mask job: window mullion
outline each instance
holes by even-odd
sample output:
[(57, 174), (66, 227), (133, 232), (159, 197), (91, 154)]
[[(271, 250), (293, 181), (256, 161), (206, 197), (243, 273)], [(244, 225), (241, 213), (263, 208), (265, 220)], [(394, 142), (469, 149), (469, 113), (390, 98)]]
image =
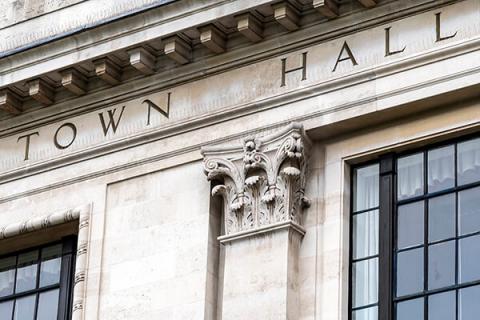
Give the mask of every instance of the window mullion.
[(60, 284), (58, 313), (57, 320), (63, 320), (70, 319), (71, 310), (71, 297), (70, 293), (74, 284), (72, 280), (73, 278), (73, 273), (74, 253), (76, 249), (75, 237), (67, 237), (64, 242), (62, 258), (61, 267)]
[(393, 251), (394, 239), (393, 235), (394, 215), (394, 181), (395, 175), (394, 154), (388, 154), (381, 158), (380, 163), (380, 180), (379, 184), (380, 188), (379, 203), (380, 203), (379, 214), (379, 304), (379, 319), (386, 320), (393, 320)]

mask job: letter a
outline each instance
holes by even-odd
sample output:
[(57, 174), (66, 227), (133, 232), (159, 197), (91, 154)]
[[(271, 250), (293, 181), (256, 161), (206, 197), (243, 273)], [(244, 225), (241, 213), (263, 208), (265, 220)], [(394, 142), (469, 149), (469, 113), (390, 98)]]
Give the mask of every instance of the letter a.
[[(340, 52), (335, 65), (332, 71), (333, 72), (335, 72), (339, 63), (340, 62), (348, 60), (350, 60), (354, 66), (358, 65), (358, 64), (347, 42), (345, 41)], [(347, 57), (342, 58), (342, 57), (344, 54), (345, 51), (347, 53)]]

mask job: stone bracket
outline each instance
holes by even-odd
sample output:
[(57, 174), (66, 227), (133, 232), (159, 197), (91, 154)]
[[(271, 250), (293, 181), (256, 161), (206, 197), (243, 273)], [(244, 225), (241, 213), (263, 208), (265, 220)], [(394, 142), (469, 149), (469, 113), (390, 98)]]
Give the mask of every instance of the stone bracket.
[(253, 42), (260, 42), (263, 38), (263, 26), (261, 22), (254, 16), (250, 13), (239, 15), (235, 17), (237, 23), (237, 30), (241, 33), (248, 39)]
[(145, 49), (140, 47), (128, 51), (130, 64), (139, 71), (144, 74), (147, 75), (153, 74), (155, 69), (155, 56), (153, 55)]
[(68, 90), (76, 95), (82, 95), (86, 93), (87, 89), (87, 84), (86, 86), (87, 80), (80, 72), (73, 68), (69, 68), (61, 72), (62, 80), (61, 79), (62, 86)]
[(226, 49), (226, 35), (220, 30), (212, 24), (199, 29), (200, 33), (200, 42), (206, 47), (210, 50), (215, 53), (223, 53)]
[(328, 18), (334, 18), (338, 16), (339, 14), (339, 9), (337, 4), (332, 0), (313, 0), (313, 7), (323, 15)]
[(165, 42), (164, 51), (165, 55), (172, 59), (180, 64), (186, 64), (190, 62), (192, 57), (192, 49), (190, 45), (186, 41), (181, 38), (177, 36), (175, 36), (162, 40)]
[(29, 82), (28, 81), (29, 95), (44, 105), (47, 106), (53, 103), (54, 101), (54, 92), (53, 88), (48, 85), (44, 80), (40, 79), (36, 79)]
[(114, 62), (108, 58), (105, 58), (97, 60), (93, 62), (95, 66), (95, 71), (96, 75), (111, 85), (117, 85), (121, 80), (121, 68)]
[(283, 2), (275, 5), (272, 7), (274, 11), (274, 16), (275, 20), (287, 29), (287, 30), (292, 31), (299, 29), (299, 15), (296, 9), (291, 5), (287, 2)]
[(0, 94), (0, 108), (9, 113), (12, 114), (16, 115), (21, 113), (22, 111), (22, 103), (20, 99), (15, 93), (8, 89), (4, 89)]

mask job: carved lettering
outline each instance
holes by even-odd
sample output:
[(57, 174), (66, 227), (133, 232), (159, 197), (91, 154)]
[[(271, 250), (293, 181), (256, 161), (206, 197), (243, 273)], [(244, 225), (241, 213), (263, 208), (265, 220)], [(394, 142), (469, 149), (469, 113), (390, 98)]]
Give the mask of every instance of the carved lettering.
[(285, 58), (281, 59), (282, 64), (282, 68), (281, 87), (282, 87), (286, 85), (286, 74), (293, 72), (300, 71), (301, 69), (302, 73), (302, 76), (301, 81), (303, 81), (307, 79), (307, 53), (309, 52), (306, 52), (302, 53), (302, 66), (295, 68), (287, 70), (286, 68), (286, 64), (287, 58)]
[(391, 56), (397, 54), (404, 52), (406, 48), (406, 46), (403, 47), (403, 49), (394, 51), (391, 51), (390, 38), (390, 31), (391, 27), (387, 27), (389, 28), (385, 28), (385, 57)]
[(153, 102), (149, 99), (145, 99), (142, 103), (143, 104), (147, 104), (148, 111), (147, 118), (147, 126), (150, 125), (151, 114), (151, 110), (152, 108), (163, 115), (167, 118), (169, 117), (169, 110), (170, 106), (171, 92), (168, 92), (167, 97), (167, 104), (165, 110)]
[[(339, 63), (345, 61), (350, 60), (354, 66), (358, 65), (358, 64), (347, 42), (345, 41), (340, 52), (332, 72), (335, 72)], [(344, 57), (344, 53), (348, 54), (347, 55), (347, 57)]]
[(441, 12), (435, 14), (436, 18), (436, 42), (438, 42), (453, 38), (457, 35), (458, 31), (457, 30), (454, 34), (447, 36), (443, 36), (442, 38), (441, 31)]
[(107, 135), (111, 127), (113, 131), (113, 133), (116, 133), (116, 131), (121, 120), (125, 107), (124, 105), (117, 120), (116, 121), (114, 116), (116, 112), (117, 108), (112, 109), (114, 110), (109, 110), (107, 111), (108, 117), (108, 124), (105, 123), (105, 121), (103, 113), (99, 113), (98, 116), (99, 116), (103, 131), (105, 136)]
[[(77, 134), (77, 130), (76, 126), (72, 123), (66, 123), (62, 125), (56, 130), (54, 137), (54, 144), (56, 148), (61, 150), (64, 149), (68, 148), (75, 140)], [(72, 132), (72, 136), (71, 141), (65, 144), (61, 144), (58, 140), (58, 135), (62, 128), (66, 128), (64, 127), (70, 128), (70, 129)]]
[(29, 158), (29, 153), (31, 137), (34, 135), (39, 136), (39, 132), (34, 132), (32, 133), (18, 137), (17, 142), (18, 143), (21, 139), (25, 138), (26, 140), (24, 157), (24, 161), (28, 160)]

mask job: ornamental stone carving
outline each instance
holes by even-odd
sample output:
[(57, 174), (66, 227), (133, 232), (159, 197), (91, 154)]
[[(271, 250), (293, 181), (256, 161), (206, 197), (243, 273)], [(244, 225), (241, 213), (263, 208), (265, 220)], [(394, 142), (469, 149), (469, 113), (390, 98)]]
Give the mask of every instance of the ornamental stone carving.
[(208, 147), (201, 149), (204, 156), (204, 170), (209, 180), (220, 182), (212, 188), (212, 196), (222, 196), (224, 201), (224, 216), (225, 236), (232, 236), (265, 230), (282, 225), (291, 225), (302, 231), (302, 209), (310, 203), (305, 196), (305, 178), (307, 167), (307, 154), (310, 144), (300, 124), (294, 123), (278, 133), (261, 138), (257, 137), (248, 137), (243, 140), (243, 145), (228, 147)]

